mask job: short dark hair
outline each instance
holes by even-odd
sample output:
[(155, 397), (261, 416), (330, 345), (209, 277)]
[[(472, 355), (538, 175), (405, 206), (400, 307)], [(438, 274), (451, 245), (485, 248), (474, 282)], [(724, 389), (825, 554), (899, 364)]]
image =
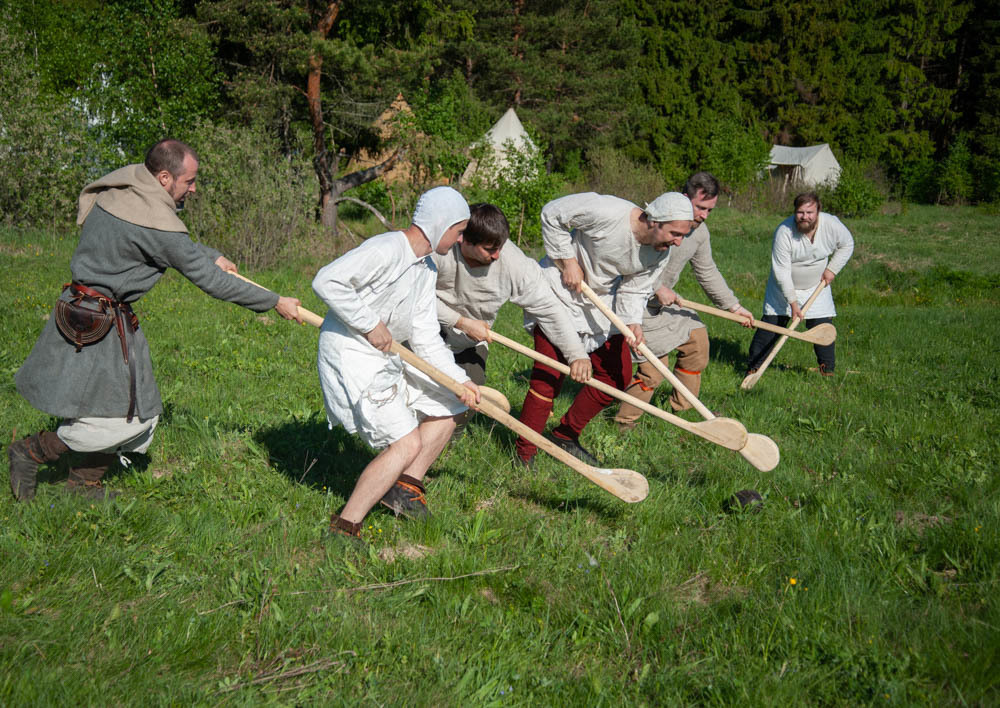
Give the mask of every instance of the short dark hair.
[(686, 182), (683, 189), (683, 193), (690, 198), (697, 197), (699, 190), (703, 192), (705, 197), (710, 199), (718, 196), (720, 189), (718, 181), (711, 173), (705, 171), (701, 171), (690, 176)]
[(808, 204), (815, 203), (818, 211), (821, 210), (821, 203), (820, 198), (816, 192), (805, 192), (796, 196), (793, 203), (794, 210), (798, 210), (802, 206)]
[(199, 157), (191, 147), (176, 139), (166, 138), (158, 142), (149, 149), (146, 154), (144, 164), (151, 174), (155, 175), (164, 170), (168, 172), (175, 178), (181, 174), (184, 168), (183, 164), (186, 156), (190, 156), (197, 162)]
[(509, 239), (509, 223), (502, 210), (494, 205), (486, 203), (478, 203), (470, 206), (470, 217), (462, 238), (464, 242), (470, 245), (483, 245), (489, 247), (500, 247)]

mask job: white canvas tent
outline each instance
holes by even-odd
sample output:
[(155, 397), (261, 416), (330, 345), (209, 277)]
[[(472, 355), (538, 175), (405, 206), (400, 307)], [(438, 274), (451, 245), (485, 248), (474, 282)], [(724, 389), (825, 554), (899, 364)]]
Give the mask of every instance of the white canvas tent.
[(492, 175), (484, 175), (483, 171), (489, 169), (491, 172), (505, 168), (509, 163), (505, 153), (505, 146), (509, 141), (518, 152), (532, 152), (538, 149), (525, 130), (514, 109), (510, 107), (505, 113), (489, 130), (477, 144), (486, 143), (488, 149), (492, 154), (488, 165), (484, 165), (480, 168), (479, 161), (473, 158), (461, 177), (460, 184), (467, 187), (477, 176), (481, 179), (485, 177), (488, 182)]
[(781, 179), (785, 187), (794, 186), (805, 186), (812, 187), (826, 183), (832, 186), (837, 184), (841, 168), (828, 143), (802, 148), (776, 145), (772, 146), (768, 168), (772, 177)]

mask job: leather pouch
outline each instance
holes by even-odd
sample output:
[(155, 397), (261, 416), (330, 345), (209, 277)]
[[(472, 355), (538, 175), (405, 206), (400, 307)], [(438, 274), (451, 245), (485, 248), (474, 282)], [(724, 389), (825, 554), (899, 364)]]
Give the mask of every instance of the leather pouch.
[(80, 296), (68, 301), (60, 299), (56, 302), (55, 313), (56, 325), (62, 335), (76, 346), (77, 352), (84, 346), (98, 342), (106, 336), (114, 323), (115, 318), (110, 304), (101, 299)]

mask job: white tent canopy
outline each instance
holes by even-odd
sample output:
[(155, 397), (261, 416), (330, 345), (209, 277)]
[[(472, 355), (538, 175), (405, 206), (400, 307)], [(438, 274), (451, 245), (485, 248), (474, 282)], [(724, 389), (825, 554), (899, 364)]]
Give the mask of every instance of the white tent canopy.
[(825, 183), (834, 186), (838, 183), (841, 168), (828, 143), (802, 148), (776, 145), (772, 146), (768, 168), (772, 176), (782, 178), (785, 186), (800, 185), (812, 187)]
[(481, 178), (486, 177), (488, 182), (491, 175), (483, 175), (482, 171), (488, 168), (492, 173), (501, 170), (508, 166), (509, 162), (505, 153), (505, 146), (511, 144), (518, 152), (527, 153), (535, 152), (537, 148), (525, 130), (514, 109), (510, 107), (501, 118), (490, 128), (477, 145), (485, 142), (492, 154), (489, 164), (480, 169), (479, 160), (473, 159), (470, 163), (461, 177), (460, 184), (464, 186), (470, 184), (477, 175)]

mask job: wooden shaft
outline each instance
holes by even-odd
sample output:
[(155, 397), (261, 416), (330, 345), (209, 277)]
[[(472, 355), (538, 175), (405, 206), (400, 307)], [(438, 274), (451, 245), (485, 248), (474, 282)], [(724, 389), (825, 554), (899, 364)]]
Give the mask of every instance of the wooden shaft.
[[(692, 423), (617, 389), (601, 381), (592, 378), (583, 383), (622, 401), (629, 403), (650, 414), (666, 421), (686, 431), (729, 449), (740, 450), (746, 443), (746, 432), (737, 421), (728, 421), (726, 426), (707, 426), (703, 423)], [(570, 374), (570, 367), (556, 360), (491, 330), (490, 335), (491, 341), (496, 341), (515, 351), (546, 365), (564, 374)], [(721, 423), (723, 419), (716, 419)]]
[[(714, 419), (714, 415), (660, 360), (643, 342), (637, 346), (638, 350), (683, 397), (707, 420)], [(629, 342), (634, 341), (634, 336), (628, 327), (614, 311), (596, 295), (586, 282), (581, 282), (582, 293), (596, 305), (601, 311), (623, 334)]]
[[(754, 327), (811, 343), (823, 345), (832, 343), (836, 336), (835, 329), (833, 329), (833, 340), (829, 334), (829, 328), (823, 329), (817, 328), (800, 332), (788, 327), (784, 327), (755, 319)], [(719, 317), (736, 322), (743, 323), (747, 321), (745, 317), (717, 308), (684, 299), (678, 298), (677, 303), (683, 307)]]
[[(485, 413), (579, 473), (602, 488), (627, 502), (641, 501), (648, 493), (648, 483), (645, 490), (640, 490), (645, 478), (630, 470), (601, 470), (585, 463), (557, 446), (549, 440), (487, 400), (483, 400), (479, 405), (479, 410)], [(401, 357), (404, 361), (425, 374), (457, 396), (460, 396), (469, 389), (437, 369), (394, 340), (389, 350)], [(619, 476), (612, 472), (625, 472), (635, 477), (635, 489), (631, 484), (626, 490)]]
[[(748, 375), (741, 384), (741, 388), (745, 390), (752, 388), (761, 377), (789, 337), (786, 335), (779, 338), (773, 345), (771, 350), (756, 372)], [(802, 317), (793, 317), (789, 324), (789, 329), (793, 329), (798, 326), (808, 310), (826, 285), (825, 281), (821, 280), (813, 292), (801, 308)]]
[[(648, 494), (648, 481), (636, 471), (621, 469), (600, 469), (590, 466), (573, 456), (504, 411), (502, 407), (485, 398), (479, 403), (479, 410), (530, 441), (538, 447), (576, 471), (600, 487), (626, 502), (631, 503), (642, 501)], [(469, 389), (437, 369), (397, 342), (393, 340), (390, 350), (459, 397)], [(322, 326), (324, 318), (300, 306), (298, 312), (303, 321), (318, 327)], [(248, 278), (237, 273), (231, 274), (253, 285), (266, 289)]]

